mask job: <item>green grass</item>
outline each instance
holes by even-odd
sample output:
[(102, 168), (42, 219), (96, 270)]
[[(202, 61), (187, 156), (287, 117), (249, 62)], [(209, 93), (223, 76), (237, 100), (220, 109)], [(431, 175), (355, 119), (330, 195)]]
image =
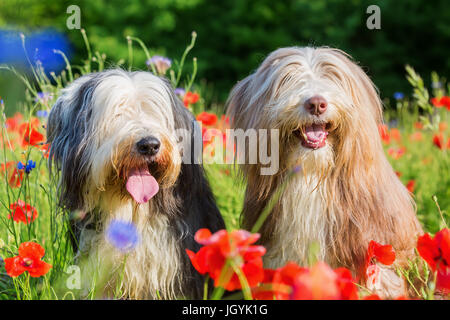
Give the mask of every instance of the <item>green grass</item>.
[(234, 171), (233, 172), (233, 167), (229, 165), (224, 165), (212, 164), (210, 165), (205, 165), (208, 179), (216, 200), (217, 205), (226, 223), (227, 229), (235, 229), (239, 228), (239, 216), (242, 209), (245, 187), (243, 183), (242, 184)]

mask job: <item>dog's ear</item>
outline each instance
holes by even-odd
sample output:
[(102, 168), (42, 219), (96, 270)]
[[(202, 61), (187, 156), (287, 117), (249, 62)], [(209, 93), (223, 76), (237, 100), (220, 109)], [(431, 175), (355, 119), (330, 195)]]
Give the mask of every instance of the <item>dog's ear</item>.
[(161, 78), (166, 86), (166, 89), (170, 97), (173, 108), (174, 123), (177, 136), (177, 143), (182, 143), (179, 147), (183, 160), (189, 163), (201, 163), (202, 157), (202, 149), (203, 145), (202, 138), (202, 132), (194, 116), (184, 105), (180, 98), (176, 95), (172, 84), (165, 78)]
[(265, 128), (267, 125), (264, 120), (268, 120), (264, 113), (271, 112), (269, 106), (276, 100), (280, 98), (281, 88), (292, 78), (289, 71), (296, 68), (290, 65), (290, 59), (284, 59), (299, 53), (297, 48), (280, 48), (267, 56), (255, 72), (250, 75), (236, 84), (232, 90), (226, 104), (227, 106), (227, 114), (230, 118), (231, 126), (234, 128), (248, 129), (249, 128)]
[(96, 81), (92, 81), (93, 77), (89, 75), (81, 78), (77, 80), (62, 91), (62, 95), (58, 98), (50, 113), (47, 128), (48, 143), (50, 144), (49, 163), (49, 168), (51, 173), (53, 168), (60, 172), (60, 178), (58, 188), (60, 205), (70, 210), (82, 209), (84, 206), (83, 196), (85, 183), (88, 176), (89, 168), (89, 163), (87, 157), (88, 141), (92, 135), (91, 129), (89, 125), (92, 114), (92, 98), (96, 85)]

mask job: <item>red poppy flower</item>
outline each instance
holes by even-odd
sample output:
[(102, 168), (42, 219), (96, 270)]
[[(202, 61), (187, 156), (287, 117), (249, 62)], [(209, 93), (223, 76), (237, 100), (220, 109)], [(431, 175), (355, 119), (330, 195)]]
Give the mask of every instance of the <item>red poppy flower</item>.
[(216, 115), (212, 113), (202, 112), (198, 115), (197, 116), (197, 120), (201, 122), (202, 122), (203, 125), (211, 126), (217, 123), (217, 119), (218, 121), (217, 115)]
[(214, 128), (208, 128), (202, 127), (202, 137), (203, 145), (206, 146), (212, 143), (216, 143), (216, 139), (221, 139), (222, 145), (225, 146), (226, 144), (226, 137), (224, 133), (223, 134), (221, 130)]
[(44, 136), (39, 132), (35, 129), (35, 125), (36, 124), (27, 122), (20, 125), (19, 130), (22, 136), (22, 147), (25, 147), (29, 145), (34, 146), (44, 141)]
[(9, 118), (7, 118), (5, 123), (6, 125), (7, 130), (11, 132), (17, 130), (19, 126), (23, 119), (23, 117), (21, 113), (17, 112), (13, 117)]
[(16, 277), (22, 274), (23, 272), (28, 271), (31, 277), (39, 277), (45, 275), (53, 266), (41, 260), (45, 253), (45, 250), (39, 244), (32, 242), (25, 242), (20, 245), (18, 250), (19, 254), (18, 256), (4, 259), (5, 264), (5, 268), (8, 275), (12, 277)]
[(392, 158), (397, 160), (398, 159), (402, 157), (406, 151), (406, 149), (405, 147), (401, 147), (399, 148), (390, 148), (388, 149), (388, 153)]
[(440, 132), (444, 132), (446, 131), (448, 127), (447, 122), (440, 122), (439, 125), (439, 130)]
[(437, 108), (441, 108), (442, 106), (440, 102), (440, 99), (435, 97), (433, 98), (431, 98), (431, 103)]
[(402, 141), (401, 140), (401, 135), (400, 130), (396, 128), (392, 128), (390, 131), (390, 137), (394, 140), (398, 142)]
[(200, 97), (198, 93), (195, 93), (188, 91), (185, 95), (183, 99), (183, 104), (184, 102), (185, 107), (187, 107), (191, 104), (197, 103)]
[(296, 300), (334, 300), (339, 299), (339, 289), (336, 283), (337, 279), (337, 276), (331, 268), (326, 264), (322, 262), (319, 262), (306, 272), (299, 274), (295, 279), (293, 290), (290, 298)]
[(433, 271), (437, 272), (436, 279), (436, 289), (446, 294), (450, 294), (450, 229), (445, 228), (435, 234), (433, 238), (427, 233), (419, 237), (418, 240), (417, 248), (420, 255), (428, 264)]
[(415, 180), (409, 180), (406, 185), (406, 189), (407, 188), (409, 192), (413, 193), (415, 188)]
[(378, 243), (373, 240), (371, 240), (369, 244), (368, 249), (366, 255), (366, 264), (367, 266), (376, 262), (379, 262), (385, 265), (391, 265), (395, 260), (395, 252), (391, 245), (382, 245)]
[(431, 99), (431, 103), (437, 108), (440, 108), (445, 106), (448, 109), (446, 110), (450, 110), (450, 97), (446, 96), (444, 96), (440, 98), (441, 99), (435, 97)]
[(334, 270), (337, 276), (337, 285), (339, 289), (340, 293), (340, 300), (358, 300), (358, 290), (356, 285), (356, 281), (353, 277), (350, 270), (343, 268), (339, 268)]
[(273, 282), (273, 289), (277, 300), (288, 300), (292, 292), (292, 288), (294, 285), (297, 277), (300, 275), (308, 272), (308, 268), (303, 268), (292, 262), (288, 262), (284, 267), (277, 269), (274, 275)]
[(264, 277), (259, 286), (252, 288), (252, 295), (253, 299), (258, 300), (273, 300), (275, 297), (275, 293), (273, 289), (273, 280), (276, 270), (272, 269), (264, 269)]
[(389, 131), (387, 125), (381, 124), (379, 124), (378, 127), (379, 133), (381, 138), (384, 143), (389, 144), (390, 142), (390, 138)]
[(24, 171), (23, 170), (19, 170), (18, 171), (16, 162), (12, 161), (11, 161), (4, 164), (0, 164), (0, 172), (3, 176), (3, 174), (7, 174), (7, 176), (8, 184), (13, 188), (17, 188), (21, 186), (21, 181), (22, 183)]
[(22, 222), (25, 224), (31, 223), (32, 222), (37, 218), (38, 214), (37, 210), (35, 208), (21, 200), (19, 200), (16, 202), (11, 204), (10, 207), (11, 212), (8, 216), (8, 219), (12, 219), (16, 222)]
[(418, 238), (417, 248), (420, 255), (428, 264), (433, 271), (436, 271), (439, 267), (440, 271), (450, 267), (450, 229), (445, 228), (435, 234), (433, 238), (427, 233), (423, 235)]
[(318, 262), (306, 272), (302, 272), (296, 276), (292, 293), (290, 297), (291, 299), (302, 300), (339, 300), (358, 299), (357, 288), (349, 270), (344, 268), (340, 268), (335, 270), (331, 269), (325, 262)]
[(368, 249), (366, 253), (366, 260), (363, 275), (366, 280), (366, 283), (370, 284), (375, 285), (379, 278), (379, 267), (374, 263), (378, 262), (385, 265), (391, 265), (395, 260), (395, 252), (391, 245), (382, 245), (372, 240), (371, 240), (369, 244)]
[(22, 135), (24, 134), (27, 129), (27, 128), (31, 127), (32, 128), (39, 128), (40, 124), (40, 122), (38, 118), (34, 117), (32, 117), (29, 122), (24, 123), (20, 124), (17, 128), (17, 132), (18, 132)]
[(446, 146), (445, 147), (445, 142), (444, 137), (442, 133), (438, 133), (440, 134), (435, 134), (433, 137), (433, 144), (437, 147), (442, 150), (444, 150)]
[(448, 267), (444, 270), (438, 270), (436, 282), (436, 289), (441, 292), (447, 295), (450, 294), (450, 267)]
[(264, 247), (252, 245), (259, 239), (259, 234), (252, 234), (244, 230), (236, 230), (229, 232), (225, 230), (220, 230), (213, 234), (207, 229), (199, 229), (195, 235), (195, 240), (204, 246), (196, 253), (186, 249), (186, 251), (195, 269), (202, 274), (208, 273), (211, 278), (215, 280), (213, 285), (223, 287), (229, 291), (241, 289), (241, 284), (236, 273), (229, 267), (224, 271), (226, 274), (225, 278), (229, 279), (227, 283), (222, 283), (221, 275), (226, 262), (234, 264), (241, 269), (247, 280), (250, 287), (257, 285), (264, 277), (262, 258), (266, 251)]
[(423, 123), (419, 122), (415, 122), (414, 124), (414, 128), (419, 129), (419, 130), (423, 129), (424, 126)]
[(49, 144), (46, 144), (42, 145), (40, 149), (42, 152), (43, 156), (47, 159), (48, 159), (50, 151), (50, 146)]
[(358, 293), (356, 285), (350, 271), (344, 268), (339, 268), (335, 270), (331, 269), (328, 265), (323, 262), (319, 262), (310, 269), (301, 267), (294, 263), (290, 262), (283, 267), (276, 270), (265, 270), (265, 276), (261, 285), (253, 290), (253, 295), (255, 299), (266, 300), (271, 299), (284, 300), (288, 299), (303, 300), (339, 299), (346, 300), (353, 300), (358, 299)]
[(230, 123), (230, 121), (229, 117), (227, 117), (224, 115), (222, 115), (221, 118), (221, 122), (225, 124), (225, 125), (229, 127)]
[(445, 106), (446, 106), (447, 110), (450, 110), (450, 97), (448, 96), (443, 96), (440, 101), (441, 104)]
[(410, 135), (410, 140), (416, 142), (421, 141), (423, 140), (423, 136), (421, 132), (419, 131), (417, 131)]

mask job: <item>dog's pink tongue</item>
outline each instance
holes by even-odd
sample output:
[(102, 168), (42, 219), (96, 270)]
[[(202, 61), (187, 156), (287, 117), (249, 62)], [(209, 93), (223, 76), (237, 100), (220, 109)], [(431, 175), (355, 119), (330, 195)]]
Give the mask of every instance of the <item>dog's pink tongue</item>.
[(140, 204), (145, 203), (151, 199), (159, 190), (159, 186), (156, 180), (150, 173), (147, 169), (135, 169), (130, 173), (126, 184), (126, 188), (132, 196), (136, 202)]
[(305, 128), (305, 133), (308, 140), (312, 142), (318, 142), (322, 140), (326, 137), (327, 133), (325, 129), (325, 125), (318, 124), (314, 124)]

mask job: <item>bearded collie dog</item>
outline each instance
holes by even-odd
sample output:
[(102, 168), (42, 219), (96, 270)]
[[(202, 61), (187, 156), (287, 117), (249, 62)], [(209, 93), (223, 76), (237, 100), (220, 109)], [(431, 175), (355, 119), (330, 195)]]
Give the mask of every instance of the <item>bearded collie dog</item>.
[[(261, 244), (267, 248), (265, 267), (278, 268), (290, 260), (305, 266), (308, 262), (309, 249), (315, 242), (320, 247), (317, 258), (335, 267), (342, 266), (349, 268), (363, 282), (363, 273), (368, 245), (371, 240), (384, 244), (392, 245), (397, 254), (396, 262), (392, 266), (379, 265), (381, 271), (377, 283), (367, 284), (373, 292), (389, 297), (405, 293), (405, 283), (396, 273), (395, 268), (406, 264), (409, 257), (413, 257), (418, 235), (423, 232), (416, 216), (414, 203), (410, 194), (395, 174), (384, 153), (377, 125), (382, 124), (382, 104), (373, 83), (360, 67), (344, 51), (325, 47), (289, 47), (276, 50), (265, 59), (255, 72), (236, 84), (231, 93), (227, 103), (232, 128), (245, 130), (252, 129), (278, 129), (280, 169), (274, 175), (260, 175), (262, 164), (241, 164), (240, 171), (247, 184), (242, 219), (244, 227), (250, 230), (281, 183), (286, 185), (261, 229)], [(293, 168), (300, 171), (291, 178)], [(247, 150), (240, 149), (237, 155)]]
[[(194, 233), (201, 228), (209, 228), (213, 232), (225, 227), (200, 163), (201, 151), (195, 155), (192, 146), (200, 129), (192, 114), (185, 108), (168, 81), (147, 72), (130, 72), (115, 69), (84, 75), (65, 88), (50, 112), (47, 133), (50, 149), (49, 168), (58, 171), (60, 205), (65, 209), (79, 214), (72, 222), (75, 246), (81, 269), (81, 290), (85, 297), (96, 284), (99, 294), (94, 297), (109, 298), (119, 286), (122, 298), (137, 299), (151, 299), (200, 298), (203, 293), (204, 279), (192, 268), (185, 249), (197, 251), (199, 247), (194, 240)], [(113, 220), (119, 220), (134, 224), (141, 240), (133, 250), (125, 255), (106, 240), (106, 230)]]

